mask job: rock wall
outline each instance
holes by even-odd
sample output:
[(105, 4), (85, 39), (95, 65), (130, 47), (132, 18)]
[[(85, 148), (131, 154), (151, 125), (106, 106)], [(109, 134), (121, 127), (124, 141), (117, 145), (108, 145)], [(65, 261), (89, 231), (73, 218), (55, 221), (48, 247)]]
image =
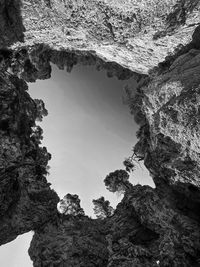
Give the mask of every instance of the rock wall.
[[(200, 266), (199, 225), (200, 221), (199, 160), (200, 151), (199, 142), (199, 101), (200, 89), (199, 70), (200, 49), (199, 0), (174, 0), (158, 1), (154, 0), (134, 1), (115, 0), (111, 1), (84, 0), (80, 1), (61, 0), (23, 1), (19, 4), (15, 1), (0, 1), (1, 38), (0, 43), (0, 139), (0, 158), (1, 162), (0, 177), (1, 218), (0, 223), (0, 245), (11, 241), (19, 235), (31, 230), (35, 231), (29, 252), (34, 266), (106, 266), (110, 267), (147, 266)], [(130, 110), (140, 127), (137, 134), (138, 140), (134, 150), (136, 155), (143, 160), (154, 180), (156, 188), (137, 185), (127, 192), (112, 217), (104, 220), (93, 220), (87, 217), (60, 216), (57, 212), (56, 206), (59, 199), (47, 181), (45, 171), (48, 163), (49, 155), (46, 149), (40, 146), (41, 130), (34, 125), (37, 118), (41, 116), (41, 102), (33, 101), (28, 94), (26, 82), (33, 82), (37, 80), (51, 78), (51, 62), (62, 69), (71, 70), (75, 64), (93, 64), (98, 69), (106, 69), (108, 76), (116, 76), (120, 79), (137, 79), (136, 95), (129, 100)], [(16, 7), (17, 12), (11, 16)]]
[(29, 250), (29, 254), (35, 266), (66, 266), (73, 267), (86, 266), (90, 267), (95, 266), (107, 266), (108, 262), (108, 257), (107, 242), (105, 237), (107, 229), (104, 222), (90, 219), (90, 218), (83, 216), (76, 217), (64, 215), (60, 215), (56, 222), (53, 224), (47, 224), (42, 228), (36, 231)]
[(1, 201), (0, 212), (1, 216), (0, 225), (0, 245), (11, 241), (19, 235), (29, 231), (35, 229), (55, 216), (56, 216), (56, 206), (59, 199), (56, 193), (49, 188), (49, 184), (46, 179), (45, 174), (45, 169), (48, 162), (49, 156), (45, 148), (41, 147), (37, 139), (37, 132), (33, 130), (35, 126), (35, 121), (38, 116), (36, 103), (31, 99), (27, 91), (28, 87), (24, 81), (11, 74), (5, 72), (0, 74), (0, 163), (0, 197)]
[[(161, 176), (168, 184), (173, 184), (178, 182), (185, 183), (191, 183), (199, 187), (199, 181), (198, 177), (199, 169), (199, 147), (198, 143), (199, 137), (199, 71), (199, 60), (200, 52), (197, 48), (199, 44), (195, 41), (195, 37), (199, 30), (198, 26), (193, 36), (193, 41), (181, 51), (179, 51), (178, 56), (169, 58), (164, 62), (160, 64), (160, 67), (152, 70), (149, 80), (147, 84), (138, 89), (138, 94), (135, 101), (141, 102), (142, 107), (140, 111), (145, 119), (143, 128), (148, 128), (148, 145), (145, 146), (142, 153), (141, 147), (138, 143), (135, 150), (144, 156), (146, 165), (154, 177), (154, 181), (158, 184)], [(144, 142), (142, 137), (140, 143)]]
[(199, 266), (200, 239), (199, 224), (196, 220), (184, 215), (173, 205), (164, 198), (160, 198), (155, 190), (147, 186), (136, 185), (133, 189), (126, 193), (123, 200), (117, 207), (113, 216), (103, 220), (88, 218), (84, 216), (61, 216), (54, 224), (48, 223), (43, 227), (36, 231), (30, 246), (29, 253), (35, 267), (44, 266), (67, 266), (71, 267), (100, 266), (116, 267), (139, 266), (143, 267), (162, 266)]
[(165, 59), (166, 55), (174, 50), (179, 44), (186, 45), (191, 39), (192, 34), (199, 22), (199, 0), (166, 0), (162, 1), (156, 0), (144, 0), (140, 1), (136, 0), (131, 1), (117, 0), (108, 1), (106, 0), (99, 1), (95, 0), (41, 0), (21, 0), (21, 14), (26, 31), (24, 33), (24, 43), (17, 43), (12, 46), (15, 48), (21, 45), (32, 46), (36, 44), (42, 44), (49, 45), (52, 49), (60, 51), (88, 51), (107, 62), (114, 62), (137, 73), (147, 74), (149, 70)]

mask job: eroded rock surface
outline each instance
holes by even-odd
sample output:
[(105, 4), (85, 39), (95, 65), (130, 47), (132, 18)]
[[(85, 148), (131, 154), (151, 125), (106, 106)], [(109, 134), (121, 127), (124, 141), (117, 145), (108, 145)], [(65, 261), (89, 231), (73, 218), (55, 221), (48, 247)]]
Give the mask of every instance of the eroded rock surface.
[(46, 167), (48, 162), (49, 156), (45, 148), (39, 146), (37, 132), (33, 130), (38, 113), (36, 103), (32, 100), (27, 92), (28, 87), (24, 81), (19, 79), (15, 76), (8, 73), (1, 74), (0, 75), (0, 197), (1, 201), (0, 210), (1, 219), (0, 222), (0, 244), (6, 243), (12, 240), (21, 234), (37, 228), (42, 224), (50, 220), (56, 215), (56, 206), (59, 199), (56, 193), (50, 189), (45, 177)]
[[(5, 1), (1, 0), (0, 5), (0, 30), (2, 34), (0, 41), (0, 113), (0, 158), (1, 162), (0, 177), (1, 218), (0, 223), (0, 245), (10, 241), (18, 235), (31, 230), (36, 231), (29, 251), (34, 266), (107, 266), (111, 267), (146, 266), (200, 266), (199, 226), (200, 222), (200, 194), (199, 185), (200, 162), (199, 131), (200, 109), (199, 105), (200, 93), (200, 53), (199, 0), (174, 0), (158, 1), (154, 0), (134, 1), (113, 0), (109, 1), (86, 0), (78, 1), (63, 0)], [(131, 111), (140, 127), (137, 135), (139, 140), (134, 149), (136, 155), (143, 160), (155, 183), (156, 189), (137, 185), (127, 192), (112, 217), (104, 220), (93, 220), (86, 217), (62, 217), (57, 213), (56, 206), (59, 200), (57, 194), (51, 190), (46, 180), (46, 167), (48, 163), (48, 151), (40, 146), (41, 130), (34, 126), (40, 109), (27, 93), (27, 82), (50, 78), (51, 72), (50, 62), (70, 72), (75, 64), (93, 64), (98, 69), (106, 69), (108, 76), (116, 76), (120, 79), (135, 79), (137, 83), (136, 94), (128, 101)]]
[(101, 220), (93, 220), (83, 216), (64, 216), (53, 224), (48, 223), (43, 227), (36, 231), (30, 246), (29, 253), (34, 263), (34, 267), (45, 266), (57, 266), (82, 267), (89, 266), (93, 267), (98, 266), (120, 267), (135, 266), (149, 267), (156, 266), (199, 266), (200, 241), (199, 225), (197, 221), (176, 211), (172, 205), (165, 199), (161, 199), (158, 195), (156, 191), (148, 186), (137, 185), (127, 193), (122, 201), (117, 207), (113, 216), (107, 219)]
[[(32, 1), (28, 0), (21, 0), (21, 7), (23, 23), (26, 30), (24, 34), (25, 46), (31, 46), (40, 43), (48, 45), (55, 50), (68, 51), (76, 50), (81, 51), (88, 51), (107, 62), (115, 62), (126, 68), (138, 73), (143, 73), (147, 74), (148, 70), (155, 66), (164, 59), (169, 52), (173, 52), (174, 48), (180, 44), (185, 45), (191, 40), (192, 33), (199, 22), (199, 0), (166, 0), (162, 1), (156, 0), (144, 0), (140, 1), (136, 0), (131, 1), (115, 0), (110, 1), (104, 0), (83, 0), (79, 1), (65, 0), (36, 0)], [(18, 43), (15, 47), (21, 44)]]
[[(148, 144), (143, 149), (143, 155), (149, 170), (157, 177), (162, 176), (166, 173), (166, 179), (171, 184), (178, 182), (189, 183), (199, 186), (199, 134), (199, 95), (200, 89), (199, 85), (200, 57), (200, 50), (196, 49), (196, 43), (191, 43), (188, 47), (187, 51), (176, 58), (167, 67), (163, 67), (166, 62), (162, 64), (151, 74), (150, 79), (147, 84), (141, 87), (138, 91), (138, 97), (137, 101), (141, 101), (142, 108), (140, 109), (146, 121), (143, 125), (143, 131), (147, 130), (144, 137), (146, 139), (148, 131)], [(136, 150), (136, 154), (138, 148), (138, 153), (142, 154), (142, 150), (140, 144)], [(159, 184), (159, 179), (155, 178), (154, 181)], [(140, 143), (145, 142), (142, 137)], [(167, 178), (168, 173), (170, 178)], [(142, 136), (142, 128), (141, 135)]]
[(23, 25), (21, 13), (21, 9), (22, 3), (20, 0), (1, 0), (0, 3), (0, 33), (1, 37), (0, 44), (1, 46), (5, 46), (10, 45), (18, 41), (23, 42), (24, 40), (24, 34), (25, 28)]
[(95, 266), (107, 266), (108, 262), (108, 255), (107, 242), (105, 237), (108, 230), (104, 223), (100, 220), (93, 220), (84, 216), (72, 216), (60, 215), (58, 219), (53, 224), (48, 223), (43, 227), (36, 231), (29, 250), (29, 254), (34, 263), (34, 266), (66, 266), (73, 267), (86, 266), (90, 267)]

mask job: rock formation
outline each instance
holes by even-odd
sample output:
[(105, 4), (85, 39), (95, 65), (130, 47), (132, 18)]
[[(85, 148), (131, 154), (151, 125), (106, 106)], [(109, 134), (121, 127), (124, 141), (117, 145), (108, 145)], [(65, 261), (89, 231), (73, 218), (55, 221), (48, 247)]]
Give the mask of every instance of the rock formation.
[[(1, 200), (0, 245), (11, 241), (19, 235), (32, 230), (36, 231), (29, 250), (34, 267), (47, 266), (100, 266), (116, 267), (141, 266), (173, 266), (200, 266), (200, 185), (199, 181), (200, 167), (200, 125), (200, 108), (199, 104), (200, 94), (200, 24), (199, 20), (200, 2), (196, 0), (167, 0), (163, 1), (151, 0), (133, 1), (113, 0), (108, 1), (88, 0), (34, 0), (8, 1), (0, 0), (0, 110), (1, 114), (0, 119), (0, 196)], [(103, 220), (96, 220), (83, 216), (59, 215), (56, 208), (59, 199), (46, 180), (46, 167), (50, 156), (45, 148), (40, 147), (41, 129), (36, 127), (35, 121), (43, 115), (43, 103), (30, 99), (26, 82), (33, 82), (39, 79), (48, 79), (51, 74), (51, 62), (70, 72), (75, 64), (93, 64), (98, 69), (106, 69), (108, 76), (114, 76), (126, 80), (132, 78), (137, 81), (136, 94), (129, 100), (130, 110), (140, 127), (137, 135), (139, 140), (134, 149), (135, 154), (143, 159), (156, 185), (156, 189), (138, 185), (127, 191), (111, 217)]]
[(50, 189), (45, 176), (45, 170), (49, 157), (46, 148), (39, 147), (36, 134), (33, 130), (38, 113), (36, 109), (36, 105), (27, 92), (28, 87), (24, 81), (8, 73), (1, 73), (0, 78), (0, 94), (1, 104), (0, 129), (0, 140), (1, 180), (0, 195), (1, 201), (0, 212), (1, 216), (0, 225), (0, 243), (3, 244), (12, 240), (22, 233), (35, 229), (55, 216), (58, 199), (59, 199), (56, 193)]
[(56, 223), (45, 224), (45, 226), (35, 232), (29, 251), (30, 256), (34, 263), (34, 266), (67, 266), (71, 267), (98, 266), (121, 267), (134, 266), (150, 267), (153, 266), (199, 266), (198, 258), (199, 256), (199, 225), (196, 220), (184, 215), (177, 209), (164, 199), (160, 198), (157, 192), (148, 186), (136, 185), (131, 191), (127, 193), (122, 201), (117, 207), (113, 216), (107, 219), (101, 220), (93, 220), (86, 217), (71, 217), (65, 216)]

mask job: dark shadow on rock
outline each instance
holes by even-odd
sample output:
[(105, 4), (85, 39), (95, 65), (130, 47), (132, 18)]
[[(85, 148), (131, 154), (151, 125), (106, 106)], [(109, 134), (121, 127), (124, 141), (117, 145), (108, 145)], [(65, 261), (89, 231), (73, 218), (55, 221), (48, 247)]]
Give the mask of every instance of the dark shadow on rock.
[(24, 33), (25, 29), (23, 25), (21, 14), (21, 6), (22, 4), (20, 0), (0, 0), (0, 47), (5, 47), (10, 45), (18, 41), (23, 42), (24, 40)]
[(170, 12), (166, 18), (166, 26), (164, 30), (156, 32), (156, 33), (153, 38), (155, 40), (166, 36), (167, 35), (173, 35), (176, 29), (182, 25), (185, 25), (187, 19), (189, 14), (191, 14), (199, 5), (199, 0), (179, 0), (181, 1), (177, 1), (173, 8), (173, 10), (171, 13)]
[(196, 27), (192, 36), (192, 41), (186, 45), (184, 47), (181, 43), (178, 47), (177, 46), (174, 50), (173, 54), (169, 54), (168, 57), (167, 55), (164, 61), (159, 63), (158, 66), (154, 67), (150, 72), (150, 73), (155, 71), (159, 74), (165, 73), (165, 72), (169, 70), (170, 67), (177, 58), (189, 52), (190, 50), (195, 49), (200, 49), (200, 27), (199, 23), (197, 27)]
[(133, 76), (138, 82), (141, 79), (142, 75), (133, 72), (127, 68), (125, 68), (119, 64), (114, 62), (105, 62), (100, 58), (98, 58), (94, 52), (82, 51), (75, 50), (72, 52), (67, 52), (63, 50), (59, 51), (54, 50), (45, 44), (37, 44), (29, 51), (25, 48), (21, 48), (17, 50), (13, 51), (12, 65), (9, 66), (12, 70), (14, 74), (18, 76), (27, 82), (34, 82), (38, 79), (49, 79), (51, 76), (51, 64), (55, 64), (58, 68), (62, 70), (66, 69), (66, 71), (70, 73), (75, 65), (82, 64), (90, 66), (94, 65), (97, 71), (106, 70), (107, 78), (116, 77), (120, 80), (127, 80)]
[(180, 183), (175, 184), (177, 185), (172, 186), (172, 190), (173, 196), (174, 206), (183, 214), (188, 217), (200, 222), (200, 189), (192, 184)]
[(57, 205), (59, 198), (54, 190), (50, 190), (50, 184), (46, 181), (48, 159), (50, 159), (50, 155), (45, 147), (42, 147), (40, 141), (41, 135), (39, 135), (33, 130), (36, 125), (35, 122), (40, 115), (38, 103), (31, 99), (27, 91), (28, 87), (24, 81), (6, 71), (6, 67), (9, 63), (10, 50), (0, 50), (0, 63), (5, 66), (5, 71), (0, 71), (0, 158), (1, 162), (0, 167), (0, 234), (0, 246), (13, 240), (19, 235), (32, 230), (36, 229), (46, 222), (57, 216)]

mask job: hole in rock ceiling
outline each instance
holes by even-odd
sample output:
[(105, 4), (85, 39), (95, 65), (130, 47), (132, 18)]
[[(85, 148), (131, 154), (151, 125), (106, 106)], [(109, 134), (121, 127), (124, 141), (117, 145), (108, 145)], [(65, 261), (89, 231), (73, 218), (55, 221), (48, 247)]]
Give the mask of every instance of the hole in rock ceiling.
[[(128, 81), (120, 81), (115, 78), (108, 78), (105, 71), (98, 72), (94, 67), (77, 65), (70, 74), (65, 71), (58, 70), (57, 66), (52, 66), (52, 78), (47, 80), (39, 80), (35, 83), (29, 83), (29, 92), (32, 98), (42, 99), (44, 102), (49, 114), (39, 124), (44, 131), (42, 145), (46, 146), (52, 157), (49, 163), (50, 169), (50, 174), (47, 178), (61, 198), (68, 193), (74, 194), (78, 194), (81, 200), (81, 204), (87, 215), (93, 216), (93, 208), (92, 199), (96, 199), (103, 196), (110, 201), (114, 207), (120, 201), (119, 196), (108, 191), (106, 189), (103, 181), (107, 174), (118, 169), (124, 168), (123, 163), (125, 158), (131, 155), (132, 148), (137, 141), (136, 134), (138, 127), (130, 113), (128, 106), (123, 103), (122, 98), (124, 85)], [(141, 164), (131, 176), (130, 181), (134, 184), (147, 184), (154, 186), (152, 180), (145, 167)]]

